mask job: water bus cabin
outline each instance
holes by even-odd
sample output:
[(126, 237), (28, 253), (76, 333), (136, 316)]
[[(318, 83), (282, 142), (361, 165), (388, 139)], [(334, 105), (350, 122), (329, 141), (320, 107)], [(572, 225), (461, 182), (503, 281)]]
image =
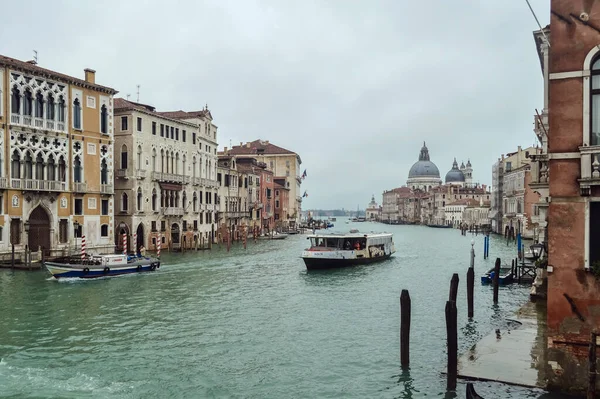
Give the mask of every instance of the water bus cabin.
[(310, 247), (302, 252), (302, 257), (308, 270), (342, 267), (360, 264), (365, 264), (383, 260), (389, 258), (395, 251), (393, 240), (393, 235), (390, 233), (378, 233), (362, 234), (357, 232), (348, 234), (314, 234), (307, 237), (310, 241)]

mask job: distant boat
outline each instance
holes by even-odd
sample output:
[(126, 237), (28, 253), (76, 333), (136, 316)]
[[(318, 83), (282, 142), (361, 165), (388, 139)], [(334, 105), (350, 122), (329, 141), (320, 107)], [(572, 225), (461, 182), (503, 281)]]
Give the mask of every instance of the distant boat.
[(430, 227), (435, 228), (452, 228), (452, 225), (436, 224), (429, 224), (426, 226)]
[(302, 252), (302, 257), (308, 270), (321, 269), (350, 266), (360, 264), (365, 264), (380, 261), (389, 258), (395, 251), (391, 233), (364, 234), (356, 233), (352, 234), (322, 234), (308, 235), (312, 246)]
[(160, 268), (160, 259), (138, 256), (116, 255), (101, 255), (83, 258), (77, 257), (67, 257), (43, 263), (49, 272), (57, 279), (66, 277), (85, 278), (95, 278), (142, 272), (153, 271)]

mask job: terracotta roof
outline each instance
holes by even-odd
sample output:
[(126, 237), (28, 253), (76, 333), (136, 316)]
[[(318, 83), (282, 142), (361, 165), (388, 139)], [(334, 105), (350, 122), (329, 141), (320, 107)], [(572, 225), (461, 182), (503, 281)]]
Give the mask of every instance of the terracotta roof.
[(274, 187), (278, 189), (288, 190), (289, 192), (289, 188), (287, 188), (283, 185), (279, 183), (275, 182), (274, 183)]
[(126, 100), (122, 98), (115, 98), (114, 101), (114, 109), (139, 109), (147, 111), (156, 113), (154, 107), (146, 104), (138, 103)]
[(234, 146), (230, 149), (228, 149), (228, 153), (234, 155), (248, 155), (252, 154), (259, 155), (265, 154), (265, 155), (288, 154), (298, 155), (292, 151), (286, 149), (272, 144), (268, 141), (258, 140), (254, 140), (256, 141), (249, 142), (241, 146)]
[(8, 66), (21, 71), (37, 75), (46, 76), (54, 79), (63, 81), (68, 83), (91, 88), (111, 94), (115, 94), (119, 92), (112, 88), (88, 82), (83, 79), (79, 79), (68, 75), (63, 74), (44, 68), (40, 67), (33, 63), (22, 61), (12, 58), (6, 56), (0, 55), (0, 65)]
[(212, 120), (212, 116), (210, 115), (210, 111), (206, 109), (207, 110), (191, 111), (189, 112), (181, 110), (176, 111), (172, 111), (158, 112), (159, 115), (174, 119), (190, 119), (200, 117), (210, 117)]
[(457, 205), (461, 205), (474, 206), (479, 205), (479, 200), (478, 200), (471, 198), (465, 198), (467, 199), (462, 199), (454, 201), (446, 205), (450, 206)]

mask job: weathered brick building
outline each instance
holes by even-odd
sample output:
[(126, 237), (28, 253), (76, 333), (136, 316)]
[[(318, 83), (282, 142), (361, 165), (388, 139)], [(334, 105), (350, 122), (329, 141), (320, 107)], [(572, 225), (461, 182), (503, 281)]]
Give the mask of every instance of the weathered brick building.
[(583, 390), (587, 385), (588, 376), (587, 347), (592, 329), (597, 331), (600, 324), (600, 283), (592, 271), (594, 265), (600, 264), (600, 11), (598, 2), (575, 0), (551, 0), (550, 45), (543, 46), (542, 53), (547, 52), (547, 82), (549, 128), (548, 135), (549, 204), (547, 217), (548, 223), (549, 271), (548, 284), (548, 355), (551, 385), (571, 390)]

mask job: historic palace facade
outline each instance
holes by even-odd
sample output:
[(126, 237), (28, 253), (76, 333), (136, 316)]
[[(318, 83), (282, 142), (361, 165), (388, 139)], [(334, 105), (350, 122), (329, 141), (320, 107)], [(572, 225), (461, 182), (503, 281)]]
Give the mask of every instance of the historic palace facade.
[(27, 248), (34, 252), (43, 249), (46, 255), (67, 254), (80, 244), (81, 237), (85, 235), (89, 252), (111, 251), (113, 247), (113, 97), (115, 90), (95, 83), (95, 70), (85, 69), (85, 79), (79, 79), (39, 67), (35, 61), (25, 62), (0, 55), (0, 251), (8, 251), (13, 244), (18, 254)]

